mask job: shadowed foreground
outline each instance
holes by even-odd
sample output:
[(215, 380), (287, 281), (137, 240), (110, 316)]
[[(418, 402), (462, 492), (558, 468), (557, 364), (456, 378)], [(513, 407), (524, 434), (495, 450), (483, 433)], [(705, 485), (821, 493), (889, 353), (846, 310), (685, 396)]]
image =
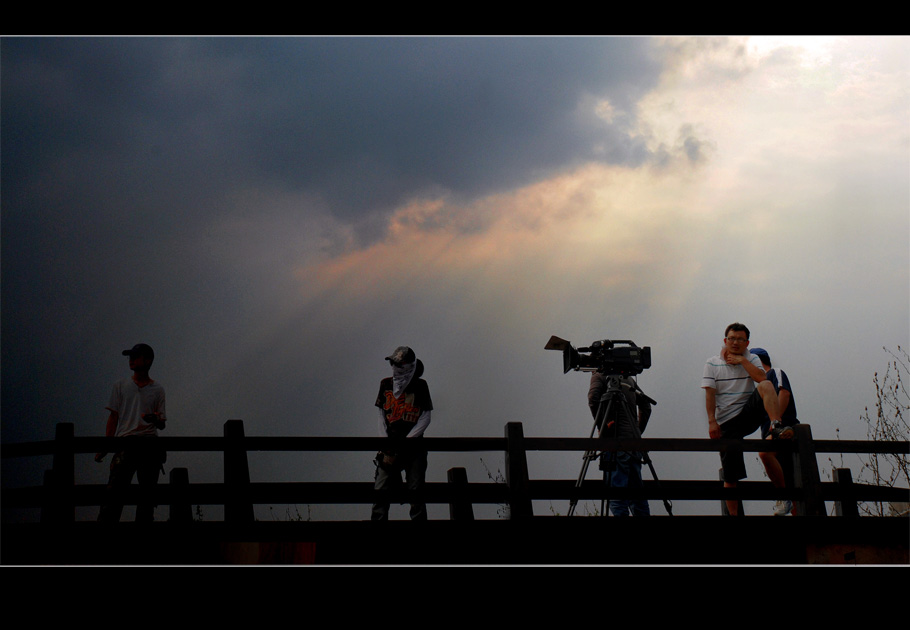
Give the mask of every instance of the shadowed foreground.
[(717, 516), (655, 517), (640, 519), (624, 519), (589, 517), (536, 517), (522, 522), (506, 520), (406, 522), (255, 522), (243, 526), (216, 522), (124, 524), (101, 528), (95, 523), (77, 523), (64, 526), (31, 524), (3, 525), (2, 564), (149, 565), (296, 564), (339, 565), (473, 565), (536, 564), (540, 565), (681, 564), (909, 564), (910, 520), (898, 517), (841, 519), (821, 517), (789, 518), (763, 517), (734, 518)]

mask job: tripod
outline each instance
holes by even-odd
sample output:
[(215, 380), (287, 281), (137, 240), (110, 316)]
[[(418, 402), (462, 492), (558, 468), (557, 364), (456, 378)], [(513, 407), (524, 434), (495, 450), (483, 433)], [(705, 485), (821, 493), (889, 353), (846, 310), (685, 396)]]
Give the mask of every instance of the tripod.
[[(641, 439), (641, 434), (638, 419), (622, 389), (621, 374), (606, 374), (606, 380), (607, 386), (600, 400), (591, 433), (590, 438), (599, 430), (599, 437), (605, 438), (612, 432), (614, 437), (619, 426), (628, 427), (635, 439)], [(587, 474), (588, 468), (591, 462), (603, 456), (605, 452), (598, 454), (598, 450), (587, 450), (583, 456), (583, 464), (575, 489), (580, 489)], [(646, 451), (641, 451), (642, 462), (647, 464), (654, 480), (660, 483), (649, 455)], [(578, 499), (572, 498), (567, 516), (574, 515)], [(669, 515), (672, 516), (672, 504), (664, 498), (663, 503)], [(651, 403), (656, 404), (653, 400), (645, 396), (643, 392), (637, 389), (637, 394), (644, 397)], [(602, 515), (606, 516), (605, 499), (601, 508)], [(607, 482), (608, 471), (605, 470), (604, 475)], [(611, 476), (608, 481), (613, 482)]]

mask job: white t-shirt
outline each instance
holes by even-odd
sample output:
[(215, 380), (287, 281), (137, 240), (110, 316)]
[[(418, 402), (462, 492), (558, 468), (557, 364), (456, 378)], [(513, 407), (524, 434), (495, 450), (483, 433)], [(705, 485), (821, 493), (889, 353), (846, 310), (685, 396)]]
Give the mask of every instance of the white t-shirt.
[[(716, 420), (719, 425), (737, 415), (748, 400), (755, 388), (755, 382), (743, 366), (727, 364), (721, 356), (717, 355), (707, 360), (704, 369), (701, 387), (715, 389)], [(751, 363), (762, 370), (761, 359), (747, 351), (744, 356)]]
[(154, 425), (143, 421), (142, 416), (149, 413), (159, 413), (162, 419), (166, 419), (165, 408), (165, 391), (161, 384), (153, 380), (147, 385), (140, 387), (133, 381), (132, 377), (128, 377), (115, 383), (112, 390), (109, 405), (105, 408), (118, 414), (118, 422), (114, 437), (145, 435), (157, 436), (157, 429)]

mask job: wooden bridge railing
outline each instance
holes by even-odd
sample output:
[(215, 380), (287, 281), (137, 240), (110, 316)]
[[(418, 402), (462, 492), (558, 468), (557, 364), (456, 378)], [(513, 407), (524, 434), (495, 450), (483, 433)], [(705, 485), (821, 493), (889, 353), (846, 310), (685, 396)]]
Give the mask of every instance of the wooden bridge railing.
[[(429, 452), (504, 452), (506, 483), (468, 483), (464, 468), (449, 469), (447, 483), (427, 483), (423, 497), (429, 503), (448, 503), (452, 520), (473, 520), (474, 504), (508, 504), (510, 519), (526, 519), (533, 516), (532, 501), (625, 498), (700, 500), (773, 500), (787, 497), (795, 502), (798, 516), (826, 516), (825, 501), (834, 502), (836, 516), (858, 517), (857, 502), (908, 502), (910, 490), (853, 483), (850, 469), (836, 469), (830, 482), (821, 481), (816, 456), (820, 453), (910, 454), (910, 442), (889, 442), (813, 440), (808, 424), (798, 425), (795, 439), (788, 441), (680, 439), (602, 440), (598, 438), (526, 438), (521, 423), (508, 423), (503, 438), (423, 438)], [(170, 451), (224, 452), (224, 483), (190, 483), (187, 468), (172, 468), (167, 484), (158, 484), (152, 495), (158, 505), (170, 505), (169, 521), (192, 521), (192, 505), (224, 505), (224, 521), (241, 523), (254, 521), (254, 504), (371, 504), (375, 499), (372, 482), (306, 482), (254, 483), (250, 478), (247, 455), (251, 451), (378, 451), (388, 442), (382, 438), (334, 437), (246, 437), (240, 419), (225, 422), (223, 437), (158, 437), (154, 446)], [(794, 465), (794, 484), (786, 489), (775, 489), (770, 482), (741, 482), (737, 488), (727, 489), (718, 481), (647, 480), (641, 489), (607, 488), (602, 480), (585, 480), (579, 487), (576, 480), (534, 480), (529, 477), (527, 453), (533, 451), (632, 451), (715, 452), (736, 447), (746, 452), (773, 451), (792, 454)], [(75, 520), (75, 506), (101, 505), (105, 500), (105, 485), (75, 485), (75, 454), (118, 451), (125, 438), (75, 437), (73, 424), (60, 423), (53, 441), (2, 445), (2, 459), (53, 454), (52, 470), (46, 472), (43, 487), (2, 488), (4, 508), (41, 508), (41, 522), (67, 523)], [(139, 489), (134, 484), (123, 500), (135, 504)], [(392, 501), (407, 498), (393, 494)]]

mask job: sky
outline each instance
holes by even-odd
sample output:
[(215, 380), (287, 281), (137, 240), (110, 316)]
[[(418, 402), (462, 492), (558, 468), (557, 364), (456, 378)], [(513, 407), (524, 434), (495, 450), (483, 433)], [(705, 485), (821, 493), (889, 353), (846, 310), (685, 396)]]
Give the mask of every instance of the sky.
[[(375, 397), (392, 349), (409, 344), (424, 363), (435, 409), (427, 436), (502, 437), (507, 422), (521, 422), (526, 436), (588, 437), (592, 422), (586, 403), (588, 373), (563, 373), (561, 355), (543, 348), (552, 334), (584, 347), (599, 339), (629, 340), (652, 349), (652, 366), (638, 377), (642, 387), (657, 403), (645, 437), (708, 437), (701, 378), (705, 360), (719, 351), (726, 325), (740, 320), (790, 378), (799, 416), (819, 439), (864, 439), (862, 413), (875, 402), (872, 375), (888, 366), (886, 348), (910, 347), (910, 40), (904, 37), (4, 37), (0, 43), (2, 174), (2, 440), (8, 442), (52, 439), (56, 422), (74, 422), (77, 436), (103, 436), (111, 385), (130, 374), (121, 351), (143, 341), (157, 352), (151, 375), (165, 385), (171, 436), (221, 436), (225, 420), (239, 418), (252, 436), (376, 436)], [(369, 481), (373, 454), (251, 453), (252, 481)], [(470, 481), (487, 482), (503, 465), (496, 453), (431, 453), (428, 481), (444, 481), (449, 467), (465, 466)], [(717, 479), (717, 455), (653, 453), (660, 479)], [(530, 453), (531, 478), (576, 479), (582, 466), (581, 453)], [(297, 510), (314, 519), (368, 518), (369, 505), (257, 507), (258, 518), (283, 518)], [(221, 481), (220, 456), (172, 452), (166, 467), (187, 466), (191, 482)], [(76, 464), (79, 483), (105, 483), (108, 467), (85, 456)], [(41, 474), (4, 461), (3, 480), (39, 484)], [(720, 505), (676, 501), (673, 513), (716, 513)], [(535, 514), (566, 513), (567, 505), (537, 501)], [(760, 463), (746, 457), (750, 480), (763, 479)], [(448, 518), (447, 506), (431, 506), (430, 518)]]

